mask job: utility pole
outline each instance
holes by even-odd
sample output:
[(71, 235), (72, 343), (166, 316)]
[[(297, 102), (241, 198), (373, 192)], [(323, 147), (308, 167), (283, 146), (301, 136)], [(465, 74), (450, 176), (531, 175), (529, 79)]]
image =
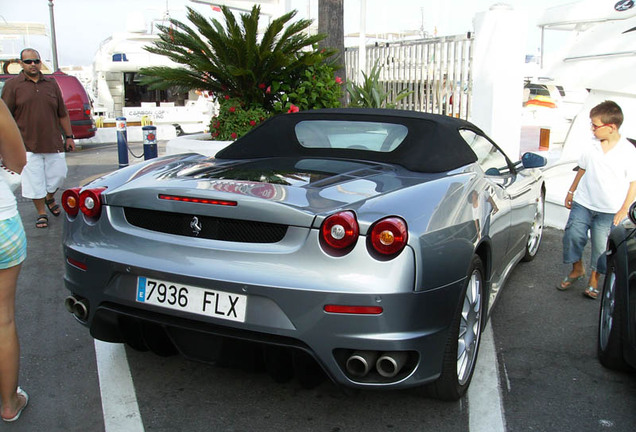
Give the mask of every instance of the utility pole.
[[(335, 73), (339, 76), (346, 82), (346, 74), (344, 50), (344, 11), (343, 4), (344, 0), (319, 0), (318, 5), (318, 29), (319, 33), (327, 35), (327, 38), (320, 42), (320, 46), (336, 49), (338, 51), (335, 55), (335, 61), (342, 67)], [(344, 93), (341, 100), (344, 106), (346, 100)]]
[(58, 65), (57, 48), (55, 28), (54, 14), (53, 10), (54, 6), (53, 4), (53, 0), (48, 0), (50, 16), (51, 38), (53, 62), (53, 70), (54, 72), (59, 69)]

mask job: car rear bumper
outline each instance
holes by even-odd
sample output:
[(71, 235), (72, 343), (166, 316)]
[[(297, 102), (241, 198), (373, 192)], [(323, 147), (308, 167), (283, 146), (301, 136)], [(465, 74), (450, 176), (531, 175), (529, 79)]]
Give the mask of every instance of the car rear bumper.
[(95, 137), (97, 129), (94, 120), (89, 119), (87, 120), (71, 120), (71, 124), (73, 133), (76, 139), (85, 139)]
[[(376, 293), (369, 294), (283, 288), (214, 281), (215, 289), (246, 294), (250, 302), (245, 322), (236, 322), (167, 309), (134, 301), (137, 275), (153, 275), (151, 270), (123, 265), (101, 262), (96, 266), (95, 258), (84, 256), (65, 246), (65, 256), (93, 267), (116, 269), (101, 275), (89, 273), (68, 262), (66, 264), (65, 284), (71, 293), (86, 302), (89, 314), (82, 323), (88, 327), (95, 338), (111, 342), (126, 342), (131, 322), (140, 328), (147, 323), (161, 328), (169, 337), (181, 354), (186, 357), (203, 361), (214, 361), (221, 340), (228, 339), (254, 342), (260, 346), (283, 347), (302, 351), (312, 356), (334, 382), (348, 387), (365, 388), (403, 388), (421, 385), (434, 380), (439, 376), (450, 323), (456, 311), (464, 281), (460, 280), (448, 286), (420, 292)], [(392, 353), (403, 362), (399, 371), (392, 377), (381, 376), (372, 363), (370, 371), (362, 376), (354, 374), (347, 368), (347, 360), (361, 352), (370, 354), (374, 361), (385, 353)], [(375, 315), (361, 315), (324, 312), (325, 304), (372, 306), (382, 306), (382, 313)], [(210, 281), (192, 281), (194, 285), (209, 285)]]

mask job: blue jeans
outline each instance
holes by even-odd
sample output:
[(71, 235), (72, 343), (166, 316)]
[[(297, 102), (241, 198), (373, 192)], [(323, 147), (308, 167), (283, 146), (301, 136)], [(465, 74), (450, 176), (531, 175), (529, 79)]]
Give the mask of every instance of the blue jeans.
[(575, 202), (573, 202), (565, 229), (563, 240), (563, 262), (566, 264), (571, 264), (581, 260), (583, 252), (588, 240), (588, 229), (591, 233), (591, 259), (590, 266), (591, 270), (602, 274), (606, 274), (606, 257), (605, 252), (607, 245), (607, 241), (613, 222), (614, 214), (608, 213), (604, 213), (591, 210)]

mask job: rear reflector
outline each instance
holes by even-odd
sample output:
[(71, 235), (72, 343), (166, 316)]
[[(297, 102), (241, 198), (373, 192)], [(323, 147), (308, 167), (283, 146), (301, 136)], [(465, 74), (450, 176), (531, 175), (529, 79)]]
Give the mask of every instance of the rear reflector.
[(230, 206), (237, 206), (237, 201), (230, 201), (209, 199), (190, 197), (177, 196), (171, 195), (159, 194), (159, 199), (174, 201), (194, 203), (209, 204), (215, 205)]
[(324, 311), (328, 313), (350, 314), (367, 315), (378, 315), (383, 312), (383, 308), (376, 306), (358, 306), (336, 305), (324, 305)]
[(69, 257), (68, 259), (67, 257), (67, 262), (71, 265), (81, 270), (85, 271), (87, 270), (87, 266), (86, 264)]

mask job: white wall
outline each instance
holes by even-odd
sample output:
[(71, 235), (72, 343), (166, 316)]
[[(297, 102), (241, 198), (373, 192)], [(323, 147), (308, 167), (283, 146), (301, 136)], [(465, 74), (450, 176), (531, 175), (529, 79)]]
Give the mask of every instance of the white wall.
[(524, 17), (508, 5), (498, 4), (493, 6), (487, 11), (476, 15), (474, 19), (475, 37), (473, 57), (473, 106), (470, 120), (482, 129), (514, 160), (518, 159), (520, 144), (521, 116), (523, 91), (523, 67), (525, 62), (526, 24)]

